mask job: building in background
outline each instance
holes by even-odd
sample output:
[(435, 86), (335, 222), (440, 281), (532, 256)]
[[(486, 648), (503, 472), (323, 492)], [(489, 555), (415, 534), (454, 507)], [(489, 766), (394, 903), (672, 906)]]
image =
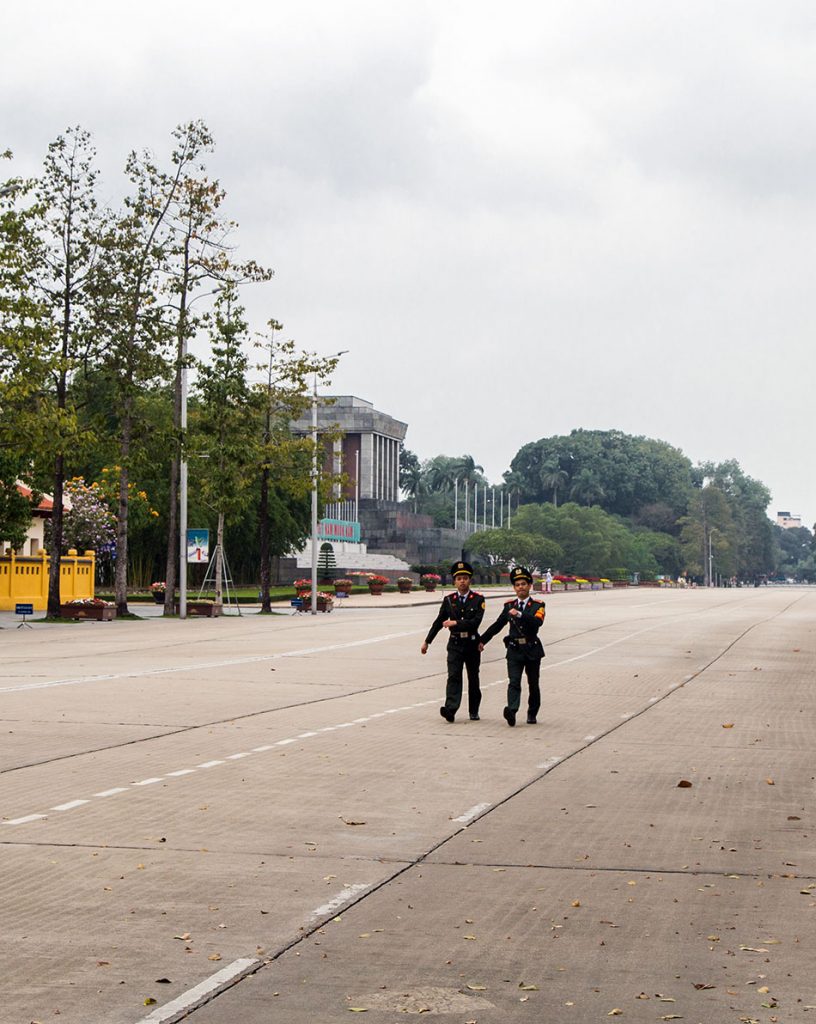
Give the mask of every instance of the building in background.
[(788, 511), (777, 511), (777, 516), (776, 521), (778, 525), (785, 529), (798, 528), (802, 527), (801, 515), (794, 515)]

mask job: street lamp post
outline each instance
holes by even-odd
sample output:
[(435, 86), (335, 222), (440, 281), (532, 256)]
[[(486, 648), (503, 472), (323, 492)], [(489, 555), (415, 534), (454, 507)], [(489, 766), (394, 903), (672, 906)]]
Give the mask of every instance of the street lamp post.
[[(311, 518), (311, 615), (317, 615), (317, 540), (318, 518), (318, 464), (317, 441), (318, 437), (317, 424), (317, 371), (315, 371), (313, 377), (312, 412), (312, 439), (313, 449), (312, 472)], [(350, 350), (342, 350), (327, 358), (338, 358)]]

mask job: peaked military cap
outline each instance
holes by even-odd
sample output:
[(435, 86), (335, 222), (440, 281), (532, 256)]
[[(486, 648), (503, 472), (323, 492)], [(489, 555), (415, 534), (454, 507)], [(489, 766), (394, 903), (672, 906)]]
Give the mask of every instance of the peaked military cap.
[(518, 580), (525, 580), (531, 584), (533, 581), (531, 573), (525, 568), (517, 565), (510, 573), (510, 581), (512, 585)]
[(451, 574), (454, 578), (457, 575), (463, 575), (473, 576), (473, 571), (471, 565), (464, 561), (456, 561), (451, 568)]

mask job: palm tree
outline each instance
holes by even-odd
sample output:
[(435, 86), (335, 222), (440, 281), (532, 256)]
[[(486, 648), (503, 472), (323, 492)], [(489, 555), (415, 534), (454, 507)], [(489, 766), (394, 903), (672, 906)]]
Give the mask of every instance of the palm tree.
[(464, 455), (454, 460), (454, 468), (457, 479), (473, 482), (479, 475), (484, 473), (484, 469), (482, 465), (477, 465), (473, 457), (469, 455)]
[(566, 485), (569, 481), (569, 477), (565, 470), (561, 469), (557, 463), (548, 462), (543, 465), (541, 471), (541, 482), (545, 490), (551, 490), (553, 497), (553, 504), (557, 509), (557, 496), (558, 490)]
[(585, 467), (578, 473), (570, 490), (570, 498), (588, 506), (598, 503), (605, 497), (605, 490), (591, 470)]

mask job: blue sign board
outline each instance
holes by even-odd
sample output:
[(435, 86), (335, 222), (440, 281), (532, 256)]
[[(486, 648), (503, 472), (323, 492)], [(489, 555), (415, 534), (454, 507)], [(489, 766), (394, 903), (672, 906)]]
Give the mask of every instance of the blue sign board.
[(17, 603), (15, 606), (15, 614), (19, 615), (28, 616), (33, 615), (34, 611), (33, 604), (29, 603)]

